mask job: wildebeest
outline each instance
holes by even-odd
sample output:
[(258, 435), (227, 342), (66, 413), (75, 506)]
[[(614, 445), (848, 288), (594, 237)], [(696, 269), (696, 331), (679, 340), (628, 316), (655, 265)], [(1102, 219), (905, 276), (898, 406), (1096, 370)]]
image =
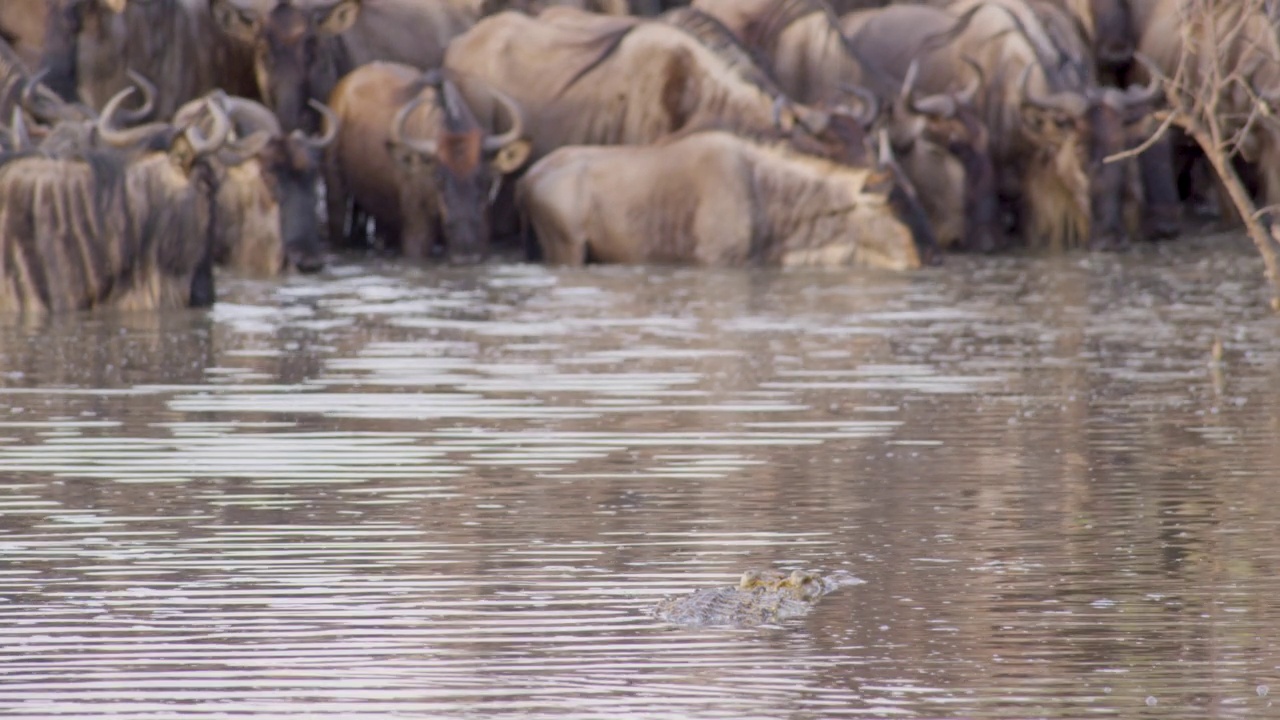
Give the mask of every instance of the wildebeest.
[(752, 139), (724, 131), (682, 133), (650, 146), (561, 148), (541, 160), (518, 182), (518, 199), (549, 262), (576, 265), (590, 261), (608, 263), (687, 263), (705, 265), (859, 265), (897, 269), (917, 268), (922, 264), (911, 231), (897, 215), (888, 194), (893, 182), (886, 173), (855, 167), (804, 151), (805, 141)]
[[(1065, 49), (1053, 43), (1033, 12), (1018, 11), (1015, 0), (958, 0), (948, 12), (925, 6), (896, 6), (846, 15), (841, 21), (846, 33), (865, 55), (875, 56), (880, 67), (903, 74), (913, 61), (920, 63), (919, 86), (930, 92), (941, 91), (955, 84), (969, 61), (981, 68), (986, 84), (974, 99), (987, 127), (994, 164), (1000, 171), (1001, 193), (1015, 204), (1023, 234), (1032, 242), (1062, 248), (1085, 242), (1093, 246), (1111, 246), (1127, 235), (1122, 211), (1132, 167), (1125, 163), (1104, 163), (1103, 159), (1130, 146), (1132, 136), (1127, 126), (1146, 123), (1159, 93), (1155, 87), (1120, 90), (1093, 85), (1084, 60), (1064, 55)], [(952, 41), (931, 51), (920, 51), (927, 38), (945, 33), (957, 17), (977, 8), (968, 26)]]
[[(346, 234), (344, 226), (350, 214), (352, 232), (359, 232), (358, 210), (372, 215), (382, 236), (410, 258), (425, 258), (439, 243), (452, 261), (476, 260), (486, 254), (490, 228), (488, 209), (501, 178), (522, 166), (529, 155), (530, 143), (523, 138), (523, 123), (519, 107), (503, 94), (485, 90), (478, 81), (452, 77), (449, 73), (437, 71), (426, 74), (407, 65), (375, 62), (353, 71), (336, 86), (330, 102), (343, 127), (330, 153), (326, 181), (331, 243), (338, 244)], [(487, 94), (502, 110), (502, 130), (487, 121), (492, 113), (482, 112), (483, 123), (464, 98), (458, 84), (469, 85), (472, 97)]]
[(255, 95), (250, 49), (222, 36), (211, 23), (208, 0), (51, 0), (42, 65), (49, 70), (44, 82), (67, 101), (78, 98), (99, 111), (113, 95), (132, 84), (126, 72), (131, 69), (149, 78), (157, 87), (155, 117), (167, 120), (185, 103), (218, 88), (237, 95)]
[(229, 117), (233, 127), (225, 147), (215, 157), (225, 170), (219, 189), (219, 208), (226, 213), (245, 213), (248, 206), (262, 206), (277, 217), (264, 225), (247, 229), (239, 238), (228, 238), (213, 249), (215, 262), (244, 274), (271, 276), (290, 266), (309, 273), (323, 268), (323, 247), (317, 212), (320, 169), (324, 151), (335, 139), (341, 125), (336, 114), (318, 102), (314, 107), (325, 119), (325, 132), (317, 137), (298, 131), (284, 133), (276, 117), (260, 103), (214, 91), (207, 102), (193, 101), (178, 111), (174, 123), (180, 125), (211, 123), (210, 108), (217, 104)]
[(314, 127), (316, 118), (308, 114), (308, 100), (326, 101), (340, 78), (358, 66), (377, 60), (397, 61), (423, 69), (439, 68), (450, 40), (470, 27), (477, 17), (466, 0), (439, 0), (429, 3), (411, 0), (210, 0), (214, 19), (225, 34), (253, 47), (258, 88), (267, 105), (275, 111), (285, 131)]
[(485, 16), (508, 10), (513, 10), (532, 15), (536, 15), (546, 8), (554, 6), (570, 6), (589, 11), (613, 15), (627, 15), (631, 11), (627, 0), (481, 0), (479, 7), (479, 15)]
[(207, 159), (224, 143), (229, 124), (224, 115), (207, 137), (192, 127), (157, 140), (157, 150), (139, 155), (95, 148), (64, 158), (25, 153), (0, 159), (0, 310), (7, 312), (56, 312), (103, 307), (132, 310), (203, 306), (213, 303), (212, 251), (217, 234), (239, 232), (238, 218), (224, 218), (215, 210), (216, 172)]
[[(1280, 108), (1280, 43), (1276, 28), (1279, 20), (1276, 6), (1242, 0), (1238, 2), (1194, 4), (1176, 0), (1130, 0), (1138, 39), (1137, 52), (1149, 59), (1163, 76), (1173, 77), (1181, 71), (1180, 81), (1205, 101), (1211, 92), (1217, 92), (1217, 113), (1224, 137), (1240, 137), (1235, 146), (1239, 158), (1256, 168), (1261, 204), (1267, 208), (1280, 204), (1280, 123), (1274, 115), (1274, 108)], [(1216, 62), (1222, 78), (1233, 77), (1232, 81), (1211, 88), (1206, 70)], [(1213, 16), (1201, 16), (1198, 11), (1207, 7)], [(1218, 47), (1219, 57), (1209, 56), (1211, 47)]]
[[(853, 165), (866, 164), (866, 126), (875, 108), (813, 108), (790, 100), (742, 48), (727, 45), (738, 41), (713, 19), (718, 31), (703, 22), (681, 28), (668, 22), (606, 16), (565, 8), (549, 8), (536, 19), (517, 13), (502, 13), (485, 19), (453, 42), (446, 54), (445, 67), (511, 96), (523, 110), (527, 137), (532, 141), (534, 159), (565, 145), (638, 144), (651, 142), (672, 132), (702, 128), (719, 128), (747, 132), (779, 131), (811, 135), (827, 144), (833, 157), (843, 156)], [(926, 218), (912, 225), (924, 253), (931, 254), (937, 245)], [(905, 187), (894, 188), (902, 201), (923, 212)]]
[(1077, 21), (1081, 34), (1091, 47), (1098, 71), (1102, 75), (1123, 69), (1133, 61), (1135, 38), (1129, 0), (1052, 0), (1057, 4), (1068, 10)]
[(827, 119), (783, 97), (756, 68), (735, 68), (688, 33), (658, 22), (598, 15), (560, 7), (545, 10), (537, 19), (512, 11), (488, 17), (453, 42), (446, 53), (445, 67), (466, 77), (473, 77), (512, 98), (522, 108), (535, 159), (564, 145), (645, 143), (684, 128), (725, 126), (748, 131), (800, 124), (819, 125)]
[(986, 132), (971, 103), (979, 79), (923, 98), (912, 88), (903, 89), (904, 77), (890, 77), (844, 37), (835, 15), (823, 0), (697, 0), (693, 6), (717, 17), (760, 57), (787, 96), (804, 103), (826, 105), (852, 102), (863, 87), (876, 91), (888, 111), (881, 116), (890, 133), (895, 154), (918, 194), (941, 245), (991, 249), (1001, 244), (997, 196)]
[(12, 47), (28, 71), (34, 71), (38, 69), (47, 30), (48, 9), (50, 5), (50, 0), (8, 0), (0, 3), (0, 37)]

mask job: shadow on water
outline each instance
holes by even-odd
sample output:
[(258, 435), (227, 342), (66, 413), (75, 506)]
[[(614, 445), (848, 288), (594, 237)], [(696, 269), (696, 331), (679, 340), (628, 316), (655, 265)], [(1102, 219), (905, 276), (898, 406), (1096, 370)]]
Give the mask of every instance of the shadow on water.
[[(277, 284), (228, 280), (213, 311), (158, 317), (80, 317), (0, 327), (0, 707), (6, 717), (685, 717), (1248, 718), (1268, 715), (1280, 659), (1280, 510), (1266, 500), (1280, 466), (1277, 322), (1261, 304), (1260, 268), (1245, 244), (1196, 242), (1120, 255), (968, 259), (913, 275), (505, 266), (427, 271), (354, 264)], [(664, 595), (731, 581), (747, 566), (849, 569), (868, 583), (827, 596), (812, 615), (777, 629), (667, 628), (642, 612)]]

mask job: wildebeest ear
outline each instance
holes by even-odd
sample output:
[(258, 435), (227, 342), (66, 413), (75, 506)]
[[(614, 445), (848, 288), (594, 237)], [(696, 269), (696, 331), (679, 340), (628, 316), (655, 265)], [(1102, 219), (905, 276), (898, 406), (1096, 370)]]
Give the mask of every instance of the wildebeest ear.
[(255, 39), (259, 25), (259, 21), (255, 10), (237, 7), (233, 0), (213, 0), (210, 4), (210, 10), (216, 26), (229, 36), (245, 42), (251, 42)]
[(526, 139), (518, 139), (509, 143), (498, 150), (491, 162), (493, 169), (498, 173), (503, 175), (513, 173), (527, 162), (532, 152), (532, 143)]
[(360, 13), (361, 5), (361, 0), (343, 0), (330, 7), (327, 11), (321, 10), (324, 14), (316, 17), (316, 27), (323, 34), (336, 35), (346, 31), (352, 26)]

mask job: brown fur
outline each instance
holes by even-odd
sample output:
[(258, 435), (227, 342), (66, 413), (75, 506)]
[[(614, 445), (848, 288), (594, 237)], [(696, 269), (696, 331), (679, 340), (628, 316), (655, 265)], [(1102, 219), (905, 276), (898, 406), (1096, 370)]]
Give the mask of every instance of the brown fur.
[[(775, 127), (775, 96), (741, 76), (730, 64), (689, 34), (660, 23), (608, 17), (553, 7), (536, 19), (514, 13), (504, 13), (484, 19), (449, 47), (445, 66), (464, 75), (474, 76), (514, 97), (524, 110), (535, 159), (563, 145), (646, 143), (687, 127), (722, 127), (745, 130)], [(626, 30), (615, 50), (598, 63), (598, 39), (616, 34)], [(591, 71), (569, 84), (587, 63), (595, 63)], [(793, 122), (793, 110), (784, 108), (782, 124)]]
[[(426, 84), (420, 71), (405, 65), (378, 62), (366, 65), (348, 75), (334, 90), (330, 103), (342, 122), (338, 137), (328, 152), (326, 175), (330, 241), (336, 245), (358, 233), (356, 218), (363, 211), (374, 217), (383, 239), (415, 258), (425, 257), (437, 242), (471, 244), (488, 240), (463, 238), (463, 234), (478, 224), (483, 225), (492, 183), (515, 168), (506, 166), (510, 158), (484, 153), (481, 146), (489, 135), (506, 131), (510, 119), (498, 116), (491, 96), (473, 80), (460, 85), (481, 102), (477, 108), (455, 108), (450, 120), (436, 86)], [(426, 100), (407, 120), (406, 133), (414, 138), (438, 141), (437, 157), (427, 159), (390, 142), (392, 121), (400, 108), (419, 95)], [(483, 186), (481, 195), (441, 192), (448, 183)], [(457, 200), (449, 208), (442, 199), (447, 195)], [(353, 222), (349, 232), (346, 227), (349, 218)]]

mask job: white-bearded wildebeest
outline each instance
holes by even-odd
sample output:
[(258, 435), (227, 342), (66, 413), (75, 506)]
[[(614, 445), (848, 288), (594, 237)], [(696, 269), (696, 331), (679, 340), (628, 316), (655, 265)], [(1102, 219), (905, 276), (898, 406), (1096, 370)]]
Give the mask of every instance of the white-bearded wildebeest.
[(57, 158), (38, 154), (9, 155), (0, 162), (0, 311), (38, 313), (109, 307), (130, 310), (154, 310), (211, 304), (214, 299), (212, 254), (218, 235), (238, 233), (245, 218), (225, 217), (216, 209), (217, 172), (210, 158), (224, 143), (230, 123), (223, 115), (208, 137), (191, 128), (151, 138), (153, 151), (141, 152), (91, 149)]
[[(390, 244), (399, 246), (406, 257), (422, 259), (442, 244), (445, 255), (453, 262), (477, 261), (487, 253), (490, 233), (489, 207), (504, 176), (520, 168), (528, 158), (531, 143), (524, 139), (520, 108), (509, 97), (483, 89), (478, 81), (452, 77), (450, 73), (437, 71), (426, 74), (410, 66), (379, 62), (365, 65), (346, 76), (335, 89), (329, 102), (342, 121), (342, 130), (330, 153), (326, 182), (331, 244), (347, 239), (346, 220), (351, 217), (351, 232), (359, 233), (364, 223), (356, 219), (362, 211), (372, 216), (382, 237)], [(469, 85), (473, 97), (489, 96), (501, 109), (501, 127), (491, 120), (493, 113), (472, 111), (458, 85)]]
[[(512, 12), (490, 16), (453, 42), (446, 54), (445, 67), (512, 97), (524, 112), (526, 136), (531, 140), (535, 160), (562, 146), (647, 144), (676, 131), (715, 128), (751, 133), (778, 131), (819, 138), (829, 146), (828, 155), (862, 167), (868, 166), (865, 127), (875, 110), (816, 109), (796, 103), (782, 93), (744, 50), (708, 47), (695, 32), (665, 22), (597, 15), (565, 8), (549, 8), (536, 19)], [(911, 224), (923, 256), (931, 255), (937, 245), (924, 213), (902, 187), (894, 184), (895, 201), (905, 208), (915, 206), (916, 216)], [(726, 29), (720, 35), (736, 43)]]
[(479, 15), (485, 16), (508, 10), (520, 11), (530, 15), (536, 15), (546, 8), (556, 6), (569, 6), (592, 12), (614, 15), (630, 15), (630, 8), (627, 0), (480, 0), (479, 9)]
[(49, 13), (42, 65), (49, 71), (44, 82), (66, 100), (80, 99), (99, 111), (111, 97), (131, 84), (127, 71), (131, 69), (149, 78), (157, 87), (155, 117), (168, 120), (185, 103), (218, 88), (235, 95), (255, 96), (252, 57), (248, 48), (221, 35), (213, 25), (207, 0), (50, 0)]
[(399, 62), (423, 69), (439, 68), (450, 40), (470, 27), (477, 18), (474, 9), (464, 0), (294, 0), (210, 0), (213, 16), (224, 33), (253, 48), (258, 88), (266, 104), (277, 114), (285, 131), (315, 127), (317, 118), (308, 114), (308, 99), (326, 102), (339, 79), (355, 68), (378, 59)]
[[(999, 188), (1015, 209), (1021, 230), (1028, 242), (1062, 248), (1084, 243), (1101, 248), (1119, 243), (1127, 234), (1122, 210), (1135, 174), (1131, 163), (1103, 163), (1104, 158), (1132, 146), (1131, 126), (1146, 127), (1159, 89), (1135, 87), (1125, 91), (1093, 85), (1083, 59), (1065, 56), (1065, 50), (1045, 39), (1050, 36), (1034, 14), (1010, 8), (1019, 0), (957, 0), (949, 12), (925, 6), (895, 6), (845, 15), (841, 24), (851, 42), (888, 72), (905, 74), (912, 63), (919, 63), (918, 85), (932, 93), (956, 84), (970, 61), (980, 68), (986, 82), (974, 100), (987, 128), (994, 165), (1000, 170)], [(928, 39), (946, 33), (956, 18), (976, 8), (972, 20), (952, 41), (936, 49), (922, 48)]]
[[(253, 234), (247, 233), (233, 243), (215, 246), (215, 262), (244, 274), (271, 277), (290, 266), (304, 272), (316, 272), (324, 266), (323, 243), (317, 211), (320, 170), (325, 150), (336, 139), (340, 124), (336, 114), (318, 102), (313, 107), (325, 118), (323, 135), (316, 137), (297, 130), (285, 134), (274, 115), (259, 102), (215, 92), (209, 98), (231, 118), (232, 132), (227, 144), (215, 157), (226, 170), (220, 189), (220, 202), (228, 212), (236, 212), (235, 208), (256, 204), (274, 208), (275, 222)], [(174, 123), (181, 125), (211, 122), (209, 104), (195, 101), (178, 110)]]
[[(1237, 155), (1256, 171), (1257, 194), (1263, 207), (1280, 206), (1280, 122), (1275, 115), (1280, 109), (1280, 41), (1277, 37), (1280, 6), (1242, 0), (1237, 2), (1193, 3), (1182, 0), (1130, 0), (1138, 39), (1137, 52), (1151, 61), (1163, 77), (1174, 77), (1182, 67), (1181, 83), (1202, 95), (1202, 101), (1211, 92), (1218, 92), (1218, 115), (1223, 137), (1238, 137)], [(1217, 62), (1220, 78), (1234, 78), (1215, 88), (1209, 87), (1208, 64)], [(1207, 48), (1218, 47), (1219, 58), (1209, 57)], [(1198, 14), (1208, 5), (1212, 16), (1205, 17)], [(1150, 74), (1140, 67), (1140, 76)], [(1183, 46), (1187, 38), (1193, 45)], [(1270, 212), (1273, 223), (1277, 213)]]
[[(862, 57), (843, 35), (831, 7), (821, 0), (697, 0), (693, 6), (717, 17), (761, 58), (787, 95), (803, 103), (823, 105), (853, 102), (863, 87), (873, 89), (887, 109), (880, 122), (888, 129), (895, 153), (929, 217), (939, 245), (992, 249), (1002, 244), (998, 199), (985, 129), (971, 102), (980, 78), (975, 77), (966, 85), (921, 97), (899, 77), (891, 77), (875, 65), (873, 59)], [(969, 21), (961, 17), (957, 26)]]
[(556, 264), (611, 263), (675, 263), (722, 266), (763, 265), (857, 265), (895, 269), (917, 268), (922, 264), (910, 229), (897, 217), (888, 195), (894, 183), (887, 173), (855, 167), (807, 151), (808, 142), (788, 139), (758, 140), (723, 131), (682, 133), (643, 147), (563, 147), (540, 160), (518, 183), (518, 200), (536, 234), (546, 260)]

